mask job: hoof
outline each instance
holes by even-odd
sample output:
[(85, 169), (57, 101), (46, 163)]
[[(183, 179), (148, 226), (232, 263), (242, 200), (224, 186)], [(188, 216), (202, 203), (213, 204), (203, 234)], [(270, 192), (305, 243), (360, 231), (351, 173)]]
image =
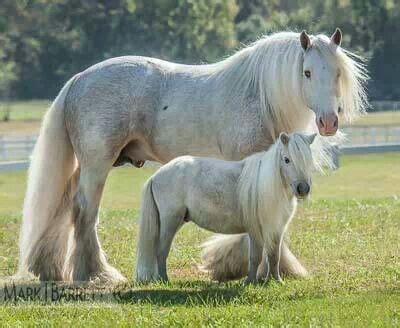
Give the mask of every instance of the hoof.
[(248, 278), (246, 278), (242, 281), (242, 285), (246, 286), (250, 285), (254, 285), (258, 283), (257, 279), (251, 279), (247, 277)]
[(137, 160), (135, 160), (133, 164), (135, 167), (139, 168), (143, 167), (143, 166), (145, 163), (145, 161)]

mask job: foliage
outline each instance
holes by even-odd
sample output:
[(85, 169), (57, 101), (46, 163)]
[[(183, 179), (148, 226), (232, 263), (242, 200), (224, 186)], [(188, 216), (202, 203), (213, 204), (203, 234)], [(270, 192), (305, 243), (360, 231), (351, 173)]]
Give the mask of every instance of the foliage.
[(368, 57), (371, 74), (370, 95), (376, 99), (398, 99), (400, 95), (400, 65), (398, 61), (400, 38), (400, 6), (396, 5), (396, 0), (232, 0), (101, 0), (3, 0), (0, 9), (0, 97), (29, 98), (52, 98), (72, 75), (105, 58), (123, 55), (145, 55), (189, 63), (197, 63), (215, 61), (230, 53), (242, 43), (247, 43), (268, 32), (286, 29), (306, 29), (312, 33), (322, 32), (331, 33), (337, 25), (344, 30), (344, 45)]

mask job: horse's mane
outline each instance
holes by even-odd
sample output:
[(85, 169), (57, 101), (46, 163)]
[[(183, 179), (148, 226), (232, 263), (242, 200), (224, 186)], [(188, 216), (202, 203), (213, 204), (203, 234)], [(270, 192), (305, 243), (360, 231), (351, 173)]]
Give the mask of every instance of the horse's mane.
[[(251, 223), (250, 226), (255, 226), (258, 233), (263, 232), (260, 226), (262, 221), (274, 219), (269, 217), (277, 207), (282, 206), (282, 209), (289, 208), (289, 204), (292, 200), (288, 193), (288, 186), (285, 185), (281, 174), (281, 150), (284, 146), (279, 138), (274, 145), (270, 147), (268, 151), (257, 153), (245, 158), (244, 167), (239, 179), (238, 188), (238, 193), (240, 208), (245, 221)], [(288, 147), (289, 155), (292, 162), (298, 172), (303, 172), (307, 176), (311, 176), (311, 172), (315, 167), (310, 146), (304, 135), (295, 133), (290, 135)]]
[[(276, 139), (281, 131), (292, 132), (298, 129), (299, 122), (310, 123), (312, 114), (307, 108), (303, 98), (302, 87), (302, 69), (304, 52), (300, 45), (299, 33), (289, 32), (279, 32), (262, 38), (219, 63), (211, 65), (212, 75), (219, 79), (224, 80), (226, 86), (231, 94), (247, 96), (250, 94), (258, 97), (262, 114), (272, 137)], [(339, 79), (339, 86), (341, 94), (341, 104), (344, 118), (349, 121), (364, 111), (368, 104), (364, 86), (367, 76), (364, 66), (353, 59), (362, 59), (352, 53), (341, 48), (333, 49), (330, 45), (330, 39), (324, 35), (311, 36), (312, 46), (320, 50), (322, 54), (330, 60), (335, 60), (341, 73)]]

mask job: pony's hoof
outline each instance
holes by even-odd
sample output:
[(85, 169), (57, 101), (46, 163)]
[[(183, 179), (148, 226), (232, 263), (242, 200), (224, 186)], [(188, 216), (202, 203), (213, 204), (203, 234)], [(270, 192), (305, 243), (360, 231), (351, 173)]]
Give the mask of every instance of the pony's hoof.
[(139, 160), (135, 160), (133, 164), (135, 167), (140, 168), (144, 166), (145, 162), (146, 161)]
[(246, 277), (248, 278), (246, 278), (242, 281), (242, 285), (246, 286), (251, 285), (253, 285), (257, 283), (257, 279), (253, 279)]
[(284, 284), (284, 282), (280, 275), (281, 274), (274, 274), (273, 277), (276, 282), (282, 285)]

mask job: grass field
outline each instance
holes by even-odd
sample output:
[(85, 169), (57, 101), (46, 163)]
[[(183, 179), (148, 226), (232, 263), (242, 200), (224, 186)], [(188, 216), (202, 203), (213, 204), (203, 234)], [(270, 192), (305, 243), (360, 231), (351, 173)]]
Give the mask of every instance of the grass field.
[[(0, 120), (0, 135), (36, 135), (39, 131), (41, 119), (51, 103), (50, 101), (44, 100), (35, 100), (31, 101), (18, 101), (8, 104), (11, 111), (10, 119), (7, 123)], [(400, 110), (394, 111), (373, 113), (363, 116), (353, 122), (352, 125), (400, 125)], [(0, 118), (6, 108), (6, 104), (0, 102)]]
[[(171, 283), (140, 286), (133, 283), (119, 287), (123, 295), (117, 299), (109, 298), (105, 301), (85, 302), (67, 302), (48, 304), (37, 302), (22, 303), (0, 306), (1, 324), (24, 326), (28, 325), (58, 325), (76, 324), (94, 326), (112, 325), (127, 326), (292, 326), (330, 326), (363, 327), (372, 326), (383, 327), (400, 325), (400, 236), (400, 153), (379, 155), (347, 156), (342, 158), (340, 170), (315, 179), (313, 196), (311, 200), (302, 204), (290, 230), (290, 243), (293, 250), (301, 259), (310, 272), (310, 278), (305, 280), (286, 279), (284, 286), (272, 283), (267, 286), (252, 286), (244, 287), (238, 282), (223, 284), (209, 282), (207, 276), (198, 272), (194, 265), (199, 259), (199, 246), (210, 234), (188, 223), (181, 231), (174, 242), (169, 261)], [(141, 185), (154, 170), (123, 168), (112, 171), (106, 187), (101, 214), (100, 238), (111, 263), (131, 279), (134, 269), (138, 211)], [(17, 262), (17, 244), (20, 215), (25, 184), (25, 172), (0, 174), (0, 275), (4, 277), (14, 273)]]

